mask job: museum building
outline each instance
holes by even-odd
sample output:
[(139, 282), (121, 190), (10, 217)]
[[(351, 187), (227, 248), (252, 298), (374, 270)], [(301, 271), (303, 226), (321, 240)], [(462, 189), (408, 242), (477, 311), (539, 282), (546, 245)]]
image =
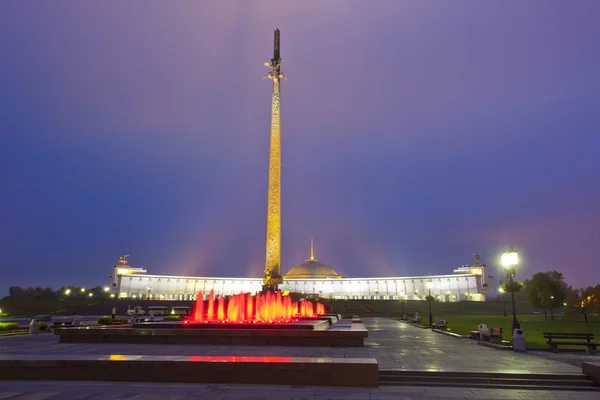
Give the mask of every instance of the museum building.
[[(314, 255), (314, 247), (311, 242), (310, 258), (303, 263), (291, 268), (283, 278), (283, 283), (279, 287), (282, 291), (338, 299), (422, 300), (430, 293), (439, 301), (446, 302), (471, 301), (485, 301), (487, 295), (491, 294), (490, 278), (486, 264), (481, 264), (477, 254), (474, 264), (461, 266), (453, 270), (452, 274), (427, 276), (344, 278), (328, 266), (319, 262)], [(175, 300), (195, 300), (200, 291), (205, 296), (212, 290), (218, 295), (229, 295), (241, 293), (256, 293), (262, 289), (263, 279), (255, 278), (202, 277), (182, 276), (152, 275), (142, 268), (135, 268), (129, 265), (126, 256), (115, 265), (111, 277), (111, 293), (119, 298)]]

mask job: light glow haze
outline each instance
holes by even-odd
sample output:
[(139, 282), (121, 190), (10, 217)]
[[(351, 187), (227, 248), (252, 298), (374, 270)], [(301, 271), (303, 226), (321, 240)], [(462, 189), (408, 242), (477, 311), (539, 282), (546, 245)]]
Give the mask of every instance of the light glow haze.
[(310, 237), (315, 236), (316, 257), (346, 277), (397, 276), (450, 273), (457, 265), (470, 263), (475, 252), (491, 267), (500, 269), (500, 253), (514, 246), (519, 252), (518, 280), (539, 271), (560, 270), (571, 285), (582, 286), (597, 274), (600, 243), (600, 54), (598, 50), (600, 2), (594, 0), (529, 2), (461, 0), (426, 2), (416, 0), (342, 1), (108, 1), (96, 2), (0, 1), (0, 270), (0, 297), (13, 285), (59, 287), (65, 285), (104, 286), (119, 255), (130, 254), (130, 264), (148, 269), (148, 273), (200, 276), (261, 277), (264, 269), (271, 82), (261, 79), (268, 71), (263, 64), (272, 57), (273, 29), (281, 29), (282, 68), (289, 80), (282, 82), (282, 273), (308, 258)]

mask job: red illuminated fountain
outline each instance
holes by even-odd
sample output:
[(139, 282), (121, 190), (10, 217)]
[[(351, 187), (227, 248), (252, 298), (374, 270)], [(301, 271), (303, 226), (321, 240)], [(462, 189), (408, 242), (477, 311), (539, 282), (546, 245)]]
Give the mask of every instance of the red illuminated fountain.
[(305, 300), (298, 302), (293, 302), (290, 296), (283, 296), (280, 292), (274, 293), (268, 292), (262, 295), (255, 295), (242, 293), (230, 296), (227, 300), (222, 296), (216, 298), (212, 289), (206, 302), (201, 292), (198, 295), (191, 317), (183, 322), (187, 324), (210, 323), (287, 323), (296, 321), (300, 318), (310, 318), (326, 314), (324, 304), (317, 303), (313, 306), (312, 302)]

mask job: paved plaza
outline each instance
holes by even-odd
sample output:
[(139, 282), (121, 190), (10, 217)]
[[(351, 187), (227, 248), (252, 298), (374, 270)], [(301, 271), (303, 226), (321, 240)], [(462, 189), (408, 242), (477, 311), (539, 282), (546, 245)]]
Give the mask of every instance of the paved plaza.
[[(56, 335), (17, 336), (0, 338), (0, 355), (4, 358), (31, 358), (36, 355), (103, 355), (112, 354), (135, 355), (153, 355), (262, 356), (376, 358), (380, 369), (475, 372), (581, 374), (581, 361), (599, 361), (599, 356), (575, 355), (543, 355), (534, 352), (525, 354), (491, 349), (467, 339), (457, 339), (386, 318), (363, 318), (363, 322), (370, 331), (364, 348), (223, 346), (209, 345), (137, 345), (113, 343), (59, 343)], [(379, 399), (480, 398), (499, 399), (503, 398), (528, 399), (599, 399), (599, 393), (581, 393), (487, 389), (437, 388), (398, 386), (373, 388), (307, 387), (249, 385), (74, 382), (0, 382), (0, 399), (20, 400), (64, 399), (173, 399), (178, 398), (255, 399)]]
[(401, 386), (397, 387), (364, 388), (291, 386), (200, 384), (146, 383), (67, 382), (0, 382), (0, 400), (182, 400), (293, 400), (324, 400), (328, 399), (343, 400), (423, 400), (444, 399), (448, 400), (469, 399), (483, 400), (488, 399), (551, 400), (555, 399), (566, 400), (599, 400), (600, 394), (592, 392), (574, 392), (490, 389), (448, 388), (443, 387), (433, 388)]
[[(4, 356), (13, 355), (17, 358), (24, 356), (39, 355), (81, 354), (94, 355), (120, 354), (125, 355), (158, 355), (259, 356), (320, 357), (374, 358), (378, 361), (380, 369), (447, 371), (457, 371), (521, 373), (554, 373), (581, 374), (581, 367), (557, 360), (551, 357), (542, 357), (533, 352), (525, 354), (516, 353), (512, 351), (500, 351), (478, 345), (475, 341), (450, 337), (387, 318), (363, 318), (363, 322), (370, 332), (363, 348), (331, 347), (231, 346), (205, 345), (163, 345), (104, 343), (59, 343), (57, 335), (47, 334), (0, 338), (0, 354)], [(587, 358), (598, 360), (598, 356), (591, 356)]]

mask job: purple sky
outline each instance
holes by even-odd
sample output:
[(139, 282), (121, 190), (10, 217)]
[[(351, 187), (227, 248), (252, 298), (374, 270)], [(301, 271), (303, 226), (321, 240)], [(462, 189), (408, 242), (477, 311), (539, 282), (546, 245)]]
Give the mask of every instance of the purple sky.
[(153, 273), (210, 276), (261, 276), (264, 264), (271, 81), (261, 80), (272, 53), (273, 28), (281, 28), (283, 69), (289, 78), (282, 87), (283, 182), (283, 272), (308, 257), (310, 236), (315, 236), (317, 257), (345, 276), (403, 276), (426, 273), (447, 273), (477, 252), (496, 269), (500, 252), (513, 244), (522, 254), (519, 279), (538, 271), (559, 269), (574, 286), (598, 283), (600, 236), (600, 1), (528, 1), (264, 1), (230, 0), (217, 2), (79, 1), (44, 2), (2, 1), (0, 9), (0, 296), (12, 285), (104, 285), (119, 255), (130, 254), (130, 262)]

